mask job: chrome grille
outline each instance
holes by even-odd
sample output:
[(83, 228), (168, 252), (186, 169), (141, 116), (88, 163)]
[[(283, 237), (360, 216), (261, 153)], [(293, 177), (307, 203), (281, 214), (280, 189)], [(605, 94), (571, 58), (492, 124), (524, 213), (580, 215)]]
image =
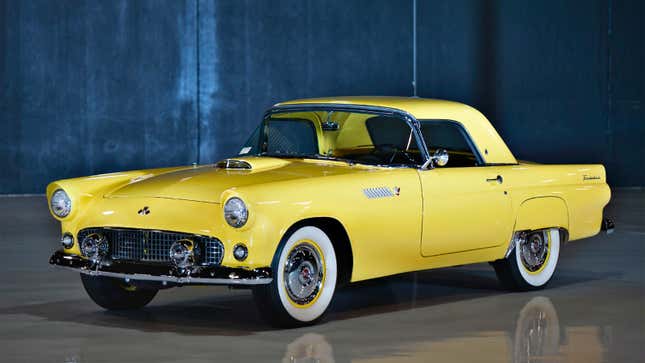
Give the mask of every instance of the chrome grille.
[(203, 263), (207, 265), (220, 265), (223, 255), (223, 249), (222, 245), (220, 241), (215, 239), (210, 239), (205, 242)]
[(153, 263), (170, 263), (169, 250), (173, 243), (181, 239), (191, 239), (195, 244), (195, 252), (197, 263), (201, 265), (219, 265), (222, 261), (224, 250), (222, 243), (216, 238), (173, 232), (153, 230), (116, 228), (86, 228), (79, 232), (77, 238), (79, 242), (92, 233), (100, 233), (106, 237), (110, 246), (110, 255), (112, 259), (117, 260)]

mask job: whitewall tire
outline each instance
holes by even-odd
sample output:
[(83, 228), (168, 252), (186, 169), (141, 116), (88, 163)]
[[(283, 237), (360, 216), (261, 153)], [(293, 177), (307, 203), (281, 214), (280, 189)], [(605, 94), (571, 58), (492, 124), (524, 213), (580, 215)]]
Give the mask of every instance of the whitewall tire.
[(254, 289), (254, 294), (258, 307), (264, 318), (274, 325), (284, 327), (292, 327), (306, 325), (314, 323), (320, 319), (326, 311), (332, 300), (335, 291), (337, 279), (337, 259), (333, 244), (329, 237), (322, 229), (311, 226), (303, 226), (284, 238), (277, 251), (272, 264), (273, 280), (270, 284), (261, 286)]
[(505, 288), (513, 290), (533, 290), (542, 288), (548, 284), (555, 272), (559, 257), (560, 247), (560, 234), (559, 229), (554, 228), (537, 231), (528, 232), (524, 238), (515, 238), (513, 242), (515, 244), (513, 250), (506, 258), (493, 262), (493, 266), (500, 281)]

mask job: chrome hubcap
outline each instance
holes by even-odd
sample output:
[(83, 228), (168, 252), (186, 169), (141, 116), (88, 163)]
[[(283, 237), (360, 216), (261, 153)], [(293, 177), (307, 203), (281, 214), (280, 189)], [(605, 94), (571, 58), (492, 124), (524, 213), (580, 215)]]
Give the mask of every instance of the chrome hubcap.
[(294, 248), (287, 257), (284, 272), (284, 279), (287, 292), (291, 300), (297, 304), (304, 305), (314, 300), (318, 294), (322, 285), (323, 277), (323, 269), (320, 256), (316, 249), (311, 245), (307, 243), (302, 243)]
[(520, 239), (519, 250), (522, 263), (527, 270), (531, 272), (534, 272), (540, 269), (546, 261), (548, 254), (549, 244), (548, 239), (543, 232), (530, 234), (527, 238)]

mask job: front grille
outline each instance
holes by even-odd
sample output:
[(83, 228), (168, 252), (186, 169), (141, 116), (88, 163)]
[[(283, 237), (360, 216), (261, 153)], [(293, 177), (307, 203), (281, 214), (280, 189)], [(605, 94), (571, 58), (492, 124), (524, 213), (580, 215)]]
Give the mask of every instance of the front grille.
[(166, 264), (170, 264), (169, 249), (173, 243), (182, 239), (189, 239), (195, 243), (194, 251), (197, 264), (203, 265), (216, 266), (221, 264), (224, 252), (223, 245), (217, 238), (180, 233), (154, 230), (115, 228), (85, 228), (78, 233), (77, 239), (80, 243), (87, 236), (94, 233), (99, 233), (105, 236), (109, 243), (109, 253), (112, 259), (127, 261)]

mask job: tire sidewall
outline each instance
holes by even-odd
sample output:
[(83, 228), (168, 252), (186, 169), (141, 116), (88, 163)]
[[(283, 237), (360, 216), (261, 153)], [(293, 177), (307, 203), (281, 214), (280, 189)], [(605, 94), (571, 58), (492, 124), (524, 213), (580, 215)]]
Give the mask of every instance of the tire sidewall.
[(548, 283), (552, 277), (555, 271), (559, 257), (560, 247), (560, 235), (558, 229), (552, 228), (546, 231), (547, 232), (550, 240), (549, 247), (549, 257), (546, 266), (538, 273), (529, 273), (522, 264), (519, 241), (516, 243), (515, 250), (515, 258), (514, 258), (517, 270), (525, 283), (534, 288), (542, 287)]
[[(275, 286), (280, 303), (288, 315), (293, 319), (300, 322), (305, 323), (311, 322), (321, 317), (328, 307), (332, 300), (335, 290), (337, 278), (337, 261), (335, 251), (332, 242), (325, 232), (319, 228), (311, 226), (306, 226), (298, 229), (290, 235), (281, 248), (274, 263), (275, 264), (274, 273)], [(306, 307), (298, 307), (293, 304), (289, 298), (286, 289), (283, 273), (288, 255), (293, 248), (298, 244), (307, 241), (314, 242), (322, 253), (322, 258), (324, 266), (324, 281), (319, 295), (313, 303)]]

